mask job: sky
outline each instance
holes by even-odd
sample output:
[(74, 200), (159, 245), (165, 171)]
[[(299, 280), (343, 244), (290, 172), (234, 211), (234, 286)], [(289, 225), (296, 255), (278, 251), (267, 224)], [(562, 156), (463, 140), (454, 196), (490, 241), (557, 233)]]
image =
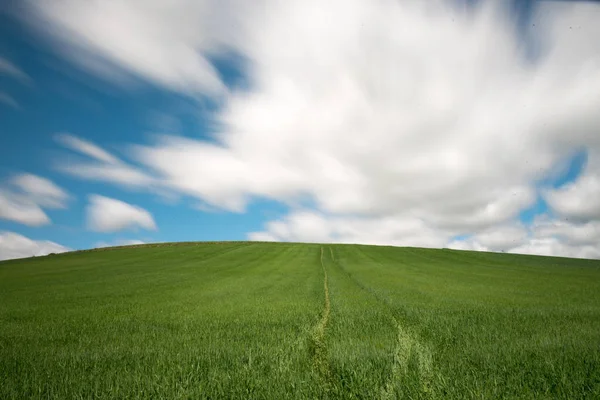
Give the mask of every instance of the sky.
[(238, 240), (350, 243), (461, 249), (590, 258), (600, 258), (600, 29), (600, 3), (591, 1), (363, 0), (255, 0), (28, 0), (0, 2), (0, 260), (89, 248), (152, 242)]

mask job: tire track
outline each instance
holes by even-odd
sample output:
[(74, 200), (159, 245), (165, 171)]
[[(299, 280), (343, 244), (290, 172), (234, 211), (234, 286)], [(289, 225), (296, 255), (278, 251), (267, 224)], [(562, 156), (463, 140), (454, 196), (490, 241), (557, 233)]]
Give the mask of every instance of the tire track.
[[(422, 398), (431, 398), (435, 397), (433, 390), (433, 366), (432, 353), (430, 348), (419, 340), (418, 335), (403, 326), (397, 313), (392, 304), (386, 299), (376, 292), (370, 287), (363, 284), (350, 274), (339, 262), (335, 260), (332, 249), (330, 248), (332, 259), (337, 267), (349, 277), (358, 287), (367, 292), (387, 308), (396, 329), (396, 341), (393, 353), (393, 362), (391, 372), (387, 381), (380, 390), (380, 399), (389, 399), (402, 398), (406, 395), (398, 384), (408, 379), (410, 375), (416, 376), (419, 382), (420, 390), (420, 394)], [(362, 255), (377, 263), (375, 259), (361, 251)], [(409, 370), (409, 366), (413, 368)]]
[[(395, 389), (398, 384), (409, 378), (409, 374), (413, 374), (417, 376), (418, 381), (422, 398), (433, 398), (434, 396), (432, 383), (433, 379), (433, 370), (432, 353), (430, 349), (425, 345), (413, 334), (406, 330), (400, 322), (394, 316), (392, 319), (397, 328), (397, 335), (395, 348), (394, 348), (392, 369), (389, 378), (381, 390), (381, 399), (394, 399), (398, 397), (396, 392), (399, 391), (399, 398), (405, 397), (402, 388)], [(410, 370), (408, 366), (412, 366), (415, 370)]]
[(313, 368), (321, 380), (326, 392), (330, 392), (332, 376), (328, 358), (328, 353), (325, 341), (325, 333), (329, 320), (331, 309), (329, 293), (328, 278), (327, 271), (323, 259), (323, 246), (320, 249), (320, 262), (323, 270), (324, 278), (324, 296), (325, 298), (323, 312), (321, 318), (314, 329), (310, 339), (310, 349), (313, 360)]

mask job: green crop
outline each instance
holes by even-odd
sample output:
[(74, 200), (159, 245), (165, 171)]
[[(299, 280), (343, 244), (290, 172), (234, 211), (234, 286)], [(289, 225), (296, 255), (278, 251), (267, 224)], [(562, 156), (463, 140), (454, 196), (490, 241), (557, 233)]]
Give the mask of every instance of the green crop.
[(0, 263), (0, 399), (56, 398), (222, 398), (263, 399), (350, 398), (379, 399), (600, 398), (600, 261), (444, 250), (347, 245), (217, 242), (146, 245), (69, 253)]

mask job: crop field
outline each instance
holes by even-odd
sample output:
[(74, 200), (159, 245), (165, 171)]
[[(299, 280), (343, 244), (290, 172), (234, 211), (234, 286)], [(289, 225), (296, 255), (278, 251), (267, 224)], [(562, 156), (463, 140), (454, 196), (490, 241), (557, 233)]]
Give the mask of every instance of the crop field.
[(69, 253), (0, 263), (0, 399), (56, 398), (275, 399), (385, 399), (600, 398), (600, 261), (458, 251), (376, 246), (226, 242), (147, 245)]

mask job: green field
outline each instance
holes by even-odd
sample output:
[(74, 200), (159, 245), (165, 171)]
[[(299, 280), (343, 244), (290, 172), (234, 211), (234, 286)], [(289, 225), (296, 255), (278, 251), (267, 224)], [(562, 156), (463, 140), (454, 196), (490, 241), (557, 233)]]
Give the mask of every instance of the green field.
[(27, 398), (219, 398), (267, 399), (345, 398), (385, 399), (404, 398), (537, 398), (600, 398), (600, 261), (441, 250), (368, 246), (228, 242), (149, 245), (62, 254), (0, 263), (0, 399)]

